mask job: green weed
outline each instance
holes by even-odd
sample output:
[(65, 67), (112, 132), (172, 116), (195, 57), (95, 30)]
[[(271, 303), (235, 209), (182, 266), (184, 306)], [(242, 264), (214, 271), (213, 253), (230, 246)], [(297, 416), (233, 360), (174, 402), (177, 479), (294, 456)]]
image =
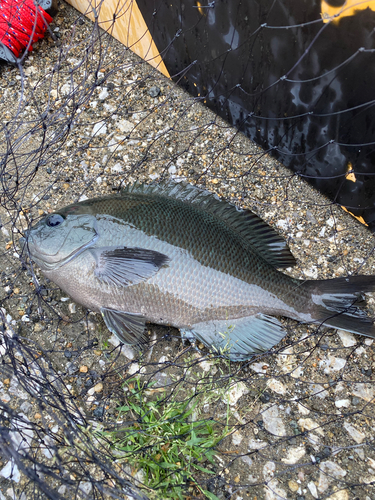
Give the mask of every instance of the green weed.
[(145, 389), (139, 379), (127, 380), (125, 385), (127, 397), (126, 404), (119, 408), (120, 413), (119, 417), (124, 421), (136, 422), (119, 430), (104, 433), (106, 438), (119, 453), (119, 456), (137, 471), (143, 470), (142, 482), (148, 487), (157, 491), (161, 498), (168, 499), (183, 499), (192, 494), (188, 492), (197, 491), (211, 500), (218, 499), (215, 495), (200, 486), (198, 478), (202, 479), (215, 474), (216, 462), (215, 447), (228, 433), (228, 426), (224, 428), (212, 420), (208, 419), (195, 419), (199, 413), (198, 405), (201, 399), (195, 399), (193, 404), (188, 397), (183, 401), (162, 399), (165, 395), (159, 397), (155, 400), (148, 400), (145, 396)]

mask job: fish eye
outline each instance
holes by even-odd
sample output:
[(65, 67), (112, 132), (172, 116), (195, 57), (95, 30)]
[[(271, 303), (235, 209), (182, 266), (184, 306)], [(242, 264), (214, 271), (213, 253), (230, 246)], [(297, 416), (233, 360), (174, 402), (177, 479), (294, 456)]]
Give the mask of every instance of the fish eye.
[(59, 225), (64, 221), (64, 217), (62, 215), (58, 214), (51, 214), (46, 220), (46, 224), (50, 227), (55, 227)]

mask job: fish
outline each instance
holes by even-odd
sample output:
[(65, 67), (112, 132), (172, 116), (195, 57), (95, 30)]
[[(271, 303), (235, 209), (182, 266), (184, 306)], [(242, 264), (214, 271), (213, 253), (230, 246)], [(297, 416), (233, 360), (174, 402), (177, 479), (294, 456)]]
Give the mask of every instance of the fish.
[(285, 274), (283, 270), (294, 265), (296, 261), (283, 238), (269, 225), (248, 209), (240, 209), (207, 190), (182, 182), (165, 181), (160, 183), (143, 184), (138, 182), (128, 186), (119, 193), (74, 203), (46, 216), (28, 230), (21, 245), (45, 275), (74, 300), (86, 308), (100, 313), (109, 331), (115, 334), (122, 343), (136, 345), (146, 342), (146, 322), (179, 328), (184, 338), (196, 339), (212, 350), (236, 361), (244, 361), (277, 345), (287, 333), (279, 317), (286, 317), (301, 322), (327, 326), (375, 338), (374, 323), (363, 308), (364, 294), (375, 290), (375, 276), (358, 275), (322, 280), (300, 280)]

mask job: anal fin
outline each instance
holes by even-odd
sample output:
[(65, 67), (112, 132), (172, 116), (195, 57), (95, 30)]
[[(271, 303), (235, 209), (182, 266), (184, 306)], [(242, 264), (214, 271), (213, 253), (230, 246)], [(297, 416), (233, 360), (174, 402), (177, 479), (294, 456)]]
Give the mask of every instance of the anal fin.
[(200, 341), (208, 347), (224, 355), (233, 361), (243, 361), (248, 359), (255, 354), (267, 351), (279, 342), (286, 334), (285, 330), (277, 318), (262, 314), (258, 314), (251, 316), (228, 320), (221, 320), (198, 323), (194, 325), (190, 330), (185, 330), (183, 333), (188, 336), (192, 334)]
[(140, 314), (137, 314), (105, 308), (101, 308), (101, 313), (108, 329), (117, 336), (120, 341), (125, 344), (135, 345), (144, 343), (146, 341), (145, 330), (145, 326), (146, 320), (144, 316)]

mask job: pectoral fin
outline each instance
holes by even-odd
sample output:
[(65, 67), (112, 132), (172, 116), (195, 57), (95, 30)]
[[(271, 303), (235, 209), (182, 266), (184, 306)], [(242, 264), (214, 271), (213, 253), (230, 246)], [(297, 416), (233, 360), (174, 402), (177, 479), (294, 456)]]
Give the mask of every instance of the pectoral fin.
[(281, 323), (274, 317), (262, 314), (236, 319), (205, 322), (195, 324), (190, 331), (181, 332), (186, 335), (191, 333), (200, 341), (208, 347), (224, 355), (233, 361), (243, 361), (249, 358), (254, 354), (264, 352), (268, 350), (279, 342), (286, 334)]
[(166, 255), (155, 251), (141, 248), (115, 247), (103, 247), (99, 248), (94, 248), (89, 250), (96, 260), (97, 266), (94, 272), (98, 279), (109, 285), (120, 286), (128, 286), (137, 284), (151, 277), (158, 272), (160, 268), (168, 263), (169, 259)]
[(108, 329), (117, 336), (120, 342), (133, 345), (137, 344), (141, 344), (146, 341), (145, 330), (145, 326), (146, 320), (144, 316), (140, 314), (135, 314), (122, 311), (119, 311), (107, 308), (101, 308), (101, 313)]

